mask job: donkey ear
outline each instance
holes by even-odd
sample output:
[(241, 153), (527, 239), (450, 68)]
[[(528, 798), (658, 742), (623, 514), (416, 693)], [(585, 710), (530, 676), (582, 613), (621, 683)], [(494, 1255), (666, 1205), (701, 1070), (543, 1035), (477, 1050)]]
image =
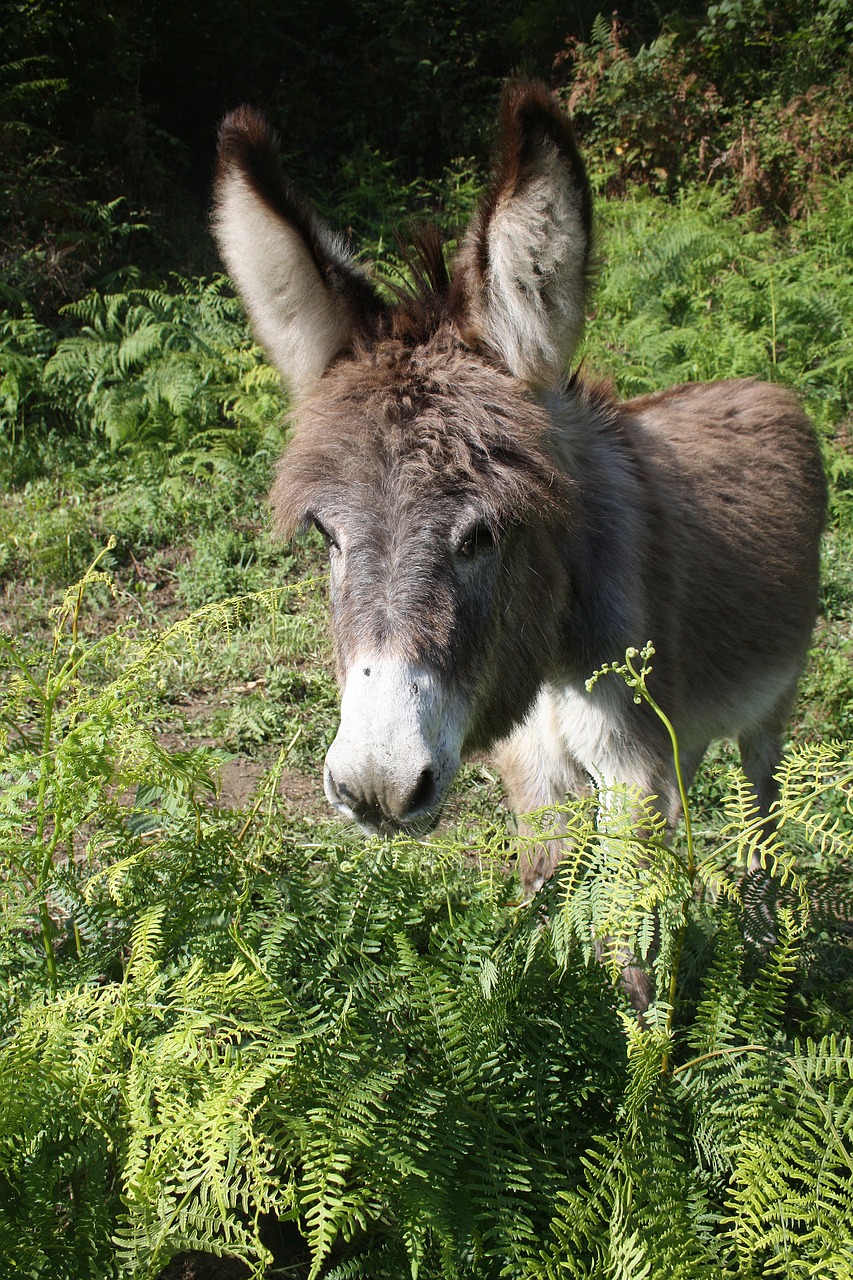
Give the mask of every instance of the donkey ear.
[(320, 378), (335, 355), (349, 344), (364, 313), (375, 313), (380, 305), (377, 295), (340, 241), (308, 203), (292, 189), (283, 174), (276, 137), (259, 111), (243, 106), (225, 117), (220, 128), (212, 226), (223, 258), (241, 296), (257, 334), (279, 371), (290, 381), (296, 393), (302, 395)]
[(566, 116), (543, 84), (523, 82), (508, 85), (502, 97), (499, 151), (494, 176), (463, 241), (454, 275), (454, 298), (467, 339), (491, 349), (518, 378), (539, 389), (558, 381), (582, 331), (590, 270), (591, 242), (591, 194), (585, 170)]

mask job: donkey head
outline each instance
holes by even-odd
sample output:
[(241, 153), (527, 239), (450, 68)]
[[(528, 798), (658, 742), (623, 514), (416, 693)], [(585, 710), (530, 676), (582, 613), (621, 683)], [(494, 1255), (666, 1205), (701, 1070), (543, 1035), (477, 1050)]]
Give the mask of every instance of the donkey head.
[(524, 717), (558, 650), (556, 627), (570, 590), (565, 545), (575, 506), (574, 489), (559, 465), (552, 423), (536, 396), (560, 382), (583, 323), (590, 250), (590, 192), (567, 120), (542, 86), (517, 84), (504, 94), (498, 164), (449, 275), (436, 233), (421, 232), (409, 259), (414, 286), (383, 299), (344, 247), (282, 177), (275, 138), (257, 113), (244, 108), (227, 117), (221, 129), (214, 223), (219, 245), (261, 341), (294, 391), (297, 423), (271, 495), (278, 525), (285, 535), (315, 524), (329, 547), (332, 620), (342, 698), (340, 728), (326, 758), (325, 789), (331, 804), (372, 831), (425, 826), (436, 817), (464, 752), (486, 747)]

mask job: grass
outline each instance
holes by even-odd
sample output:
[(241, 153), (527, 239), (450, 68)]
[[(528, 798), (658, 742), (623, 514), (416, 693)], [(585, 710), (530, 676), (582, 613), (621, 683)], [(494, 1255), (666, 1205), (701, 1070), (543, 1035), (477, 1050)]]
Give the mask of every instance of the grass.
[[(186, 354), (195, 370), (231, 339), (239, 352), (230, 375), (240, 389), (242, 412), (232, 418), (231, 452), (222, 452), (208, 393), (195, 429), (216, 442), (206, 463), (195, 446), (164, 453), (140, 440), (117, 449), (76, 435), (17, 438), (5, 465), (20, 478), (0, 499), (0, 611), (8, 633), (43, 644), (49, 610), (111, 538), (116, 543), (101, 564), (114, 578), (115, 598), (101, 588), (91, 626), (161, 627), (208, 603), (316, 577), (318, 585), (301, 598), (299, 614), (282, 618), (255, 613), (207, 648), (204, 664), (173, 655), (160, 672), (157, 721), (165, 741), (184, 746), (215, 743), (230, 757), (223, 798), (245, 798), (247, 787), (287, 743), (290, 787), (317, 820), (325, 810), (318, 777), (325, 746), (334, 734), (336, 705), (323, 587), (324, 561), (318, 542), (279, 546), (270, 538), (266, 499), (271, 470), (285, 437), (271, 428), (272, 391), (218, 282), (197, 286), (182, 280), (172, 297), (141, 289), (80, 310), (93, 327), (62, 346), (77, 409), (84, 356), (93, 348), (96, 368), (108, 367), (115, 390), (115, 352), (132, 347), (131, 371), (135, 377), (148, 349), (138, 336), (163, 330), (180, 338), (178, 354), (191, 340), (190, 310), (200, 307), (205, 343)], [(673, 206), (648, 196), (599, 204), (601, 276), (583, 358), (589, 368), (611, 372), (623, 396), (681, 380), (751, 373), (788, 382), (802, 392), (819, 425), (833, 487), (832, 519), (825, 538), (822, 609), (791, 730), (793, 740), (849, 738), (853, 729), (853, 457), (849, 439), (851, 295), (850, 182), (831, 193), (824, 211), (791, 228), (787, 243), (776, 229), (758, 229), (752, 216), (734, 216), (723, 193), (689, 191)], [(465, 768), (450, 813), (458, 819), (471, 809), (488, 821), (500, 821), (500, 790), (485, 762)], [(711, 811), (719, 792), (710, 767), (693, 788), (699, 812)], [(143, 389), (130, 398), (135, 414), (151, 402), (162, 362), (158, 354)], [(226, 402), (221, 371), (211, 381)], [(247, 448), (248, 422), (255, 422), (254, 444)], [(134, 318), (125, 335), (120, 323), (124, 314)]]
[[(691, 793), (693, 864), (709, 874), (684, 897), (687, 916), (665, 926), (680, 937), (676, 1009), (638, 1029), (599, 969), (581, 963), (596, 912), (627, 910), (639, 894), (684, 893), (681, 839), (641, 877), (635, 840), (599, 894), (570, 895), (571, 865), (543, 896), (554, 928), (522, 908), (508, 868), (514, 841), (488, 760), (464, 767), (444, 826), (430, 844), (365, 842), (334, 819), (322, 793), (321, 762), (338, 714), (326, 613), (325, 555), (314, 536), (283, 547), (270, 538), (265, 494), (284, 433), (259, 417), (271, 393), (243, 330), (235, 375), (243, 396), (229, 453), (207, 397), (197, 421), (190, 401), (180, 428), (186, 448), (153, 449), (147, 436), (109, 448), (99, 433), (17, 437), (4, 458), (9, 485), (0, 498), (0, 620), (18, 658), (4, 667), (6, 729), (0, 823), (8, 849), (0, 946), (0, 995), (10, 1029), (0, 1053), (0, 1257), (25, 1275), (157, 1277), (175, 1253), (214, 1248), (261, 1269), (269, 1246), (282, 1275), (470, 1277), (563, 1276), (593, 1257), (610, 1274), (768, 1274), (846, 1274), (827, 1253), (827, 1221), (842, 1243), (853, 1195), (843, 1177), (846, 1140), (827, 1138), (821, 1114), (845, 1134), (843, 1081), (853, 1056), (836, 1042), (853, 1017), (850, 756), (827, 745), (853, 736), (853, 473), (850, 442), (850, 243), (844, 199), (784, 241), (729, 216), (720, 197), (695, 194), (674, 207), (643, 199), (604, 208), (606, 271), (586, 355), (628, 394), (684, 378), (753, 371), (799, 388), (817, 421), (834, 487), (820, 618), (791, 729), (791, 758), (798, 762), (784, 835), (779, 940), (768, 958), (744, 946), (736, 890), (745, 824), (730, 744), (714, 747)], [(182, 284), (181, 301), (145, 300), (134, 334), (164, 317), (188, 342), (187, 299), (208, 302), (222, 341), (237, 321), (214, 290)], [(164, 424), (153, 372), (121, 421)], [(819, 1228), (805, 1210), (819, 1147), (827, 1174)], [(577, 810), (579, 866), (599, 856), (590, 813)], [(95, 354), (109, 365), (123, 338), (115, 328)], [(772, 1206), (783, 1199), (791, 1244), (776, 1233)], [(100, 557), (82, 595), (66, 588)], [(748, 1152), (784, 1153), (759, 1168)], [(79, 398), (80, 350), (68, 362)], [(193, 432), (217, 442), (208, 459)], [(643, 1199), (652, 1172), (659, 1204)]]
[[(275, 396), (221, 283), (178, 282), (172, 295), (138, 289), (79, 305), (80, 338), (65, 338), (46, 385), (54, 417), (79, 415), (86, 396), (83, 375), (89, 360), (97, 378), (106, 377), (121, 414), (116, 426), (105, 418), (105, 434), (115, 440), (136, 419), (148, 424), (117, 449), (77, 434), (16, 437), (6, 457), (7, 474), (18, 479), (0, 499), (0, 610), (9, 633), (43, 642), (49, 609), (112, 537), (116, 544), (101, 563), (115, 578), (115, 599), (101, 589), (94, 625), (161, 626), (211, 602), (324, 574), (317, 543), (279, 547), (270, 538), (265, 501), (271, 470), (284, 438), (270, 426)], [(601, 276), (584, 356), (587, 367), (611, 373), (624, 396), (681, 380), (750, 374), (786, 381), (800, 391), (818, 422), (833, 486), (832, 520), (825, 539), (822, 614), (792, 726), (793, 738), (849, 737), (853, 721), (853, 478), (849, 410), (853, 390), (851, 185), (847, 179), (827, 194), (823, 209), (782, 234), (732, 212), (729, 198), (717, 191), (688, 190), (674, 206), (649, 196), (599, 203)], [(210, 648), (202, 669), (176, 657), (161, 674), (159, 724), (183, 744), (215, 741), (234, 756), (268, 766), (283, 742), (291, 743), (288, 767), (315, 783), (324, 746), (334, 732), (336, 705), (322, 584), (303, 598), (300, 615), (274, 624), (265, 615), (248, 619)], [(481, 805), (493, 819), (499, 811), (498, 789), (482, 765), (467, 770), (454, 812)], [(165, 451), (149, 444), (167, 391), (181, 405), (183, 447)], [(182, 353), (193, 371), (216, 367), (198, 410), (183, 399)], [(231, 439), (216, 425), (215, 404), (230, 405)], [(118, 371), (125, 367), (141, 389), (122, 398)], [(235, 352), (228, 376), (214, 358), (232, 342)], [(169, 339), (168, 360), (146, 340), (150, 333)], [(212, 445), (206, 461), (192, 440), (193, 430)], [(228, 398), (227, 375), (239, 392), (239, 410)], [(201, 316), (200, 345), (191, 321), (193, 312)], [(706, 784), (700, 780), (696, 799), (701, 809)]]

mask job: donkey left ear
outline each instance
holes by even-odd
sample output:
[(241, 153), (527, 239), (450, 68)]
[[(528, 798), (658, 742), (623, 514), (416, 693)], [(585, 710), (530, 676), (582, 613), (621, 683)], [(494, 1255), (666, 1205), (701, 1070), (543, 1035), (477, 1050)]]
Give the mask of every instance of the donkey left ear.
[(534, 81), (507, 85), (502, 98), (499, 155), (493, 178), (463, 241), (454, 275), (454, 306), (467, 339), (491, 349), (514, 375), (537, 389), (551, 386), (560, 378), (583, 329), (591, 256), (591, 191), (568, 119), (543, 84)]
[(341, 241), (313, 209), (290, 185), (282, 171), (277, 138), (261, 114), (250, 107), (242, 107), (227, 116), (220, 127), (213, 226), (219, 248), (260, 339), (278, 368), (299, 396), (308, 391), (324, 372), (333, 358), (349, 344), (366, 316), (380, 310), (382, 302)]

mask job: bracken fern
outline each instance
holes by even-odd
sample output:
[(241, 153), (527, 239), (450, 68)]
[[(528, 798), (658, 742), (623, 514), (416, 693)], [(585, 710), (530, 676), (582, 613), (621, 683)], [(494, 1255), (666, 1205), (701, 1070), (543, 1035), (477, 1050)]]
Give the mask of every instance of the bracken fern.
[[(302, 1277), (435, 1277), (849, 1276), (853, 1198), (853, 1053), (839, 1005), (823, 1038), (799, 1041), (790, 1032), (790, 1003), (810, 943), (809, 878), (789, 857), (790, 833), (830, 865), (850, 843), (851, 765), (842, 746), (800, 749), (784, 763), (777, 836), (756, 841), (753, 798), (739, 780), (730, 790), (728, 822), (712, 849), (666, 840), (650, 802), (619, 795), (597, 816), (589, 804), (541, 817), (536, 838), (570, 837), (562, 870), (533, 904), (522, 904), (504, 867), (509, 836), (502, 828), (365, 844), (283, 818), (272, 768), (247, 816), (215, 807), (211, 752), (165, 753), (153, 733), (158, 665), (177, 649), (185, 663), (253, 608), (290, 616), (312, 583), (207, 607), (162, 634), (85, 639), (84, 594), (101, 572), (96, 564), (55, 616), (51, 651), (34, 660), (6, 640), (3, 926), (0, 941), (7, 1029), (0, 1050), (0, 1269), (25, 1276), (154, 1278), (182, 1250), (242, 1258), (259, 1278), (270, 1263), (269, 1220), (293, 1226), (292, 1252), (274, 1260)], [(759, 852), (781, 893), (772, 942), (752, 942), (742, 876), (750, 852)], [(659, 1000), (639, 1023), (614, 984), (621, 957), (654, 951)], [(650, 650), (599, 676), (631, 679), (642, 697)], [(688, 991), (686, 958), (697, 930), (705, 945)], [(594, 935), (607, 933), (609, 975), (591, 959)]]

